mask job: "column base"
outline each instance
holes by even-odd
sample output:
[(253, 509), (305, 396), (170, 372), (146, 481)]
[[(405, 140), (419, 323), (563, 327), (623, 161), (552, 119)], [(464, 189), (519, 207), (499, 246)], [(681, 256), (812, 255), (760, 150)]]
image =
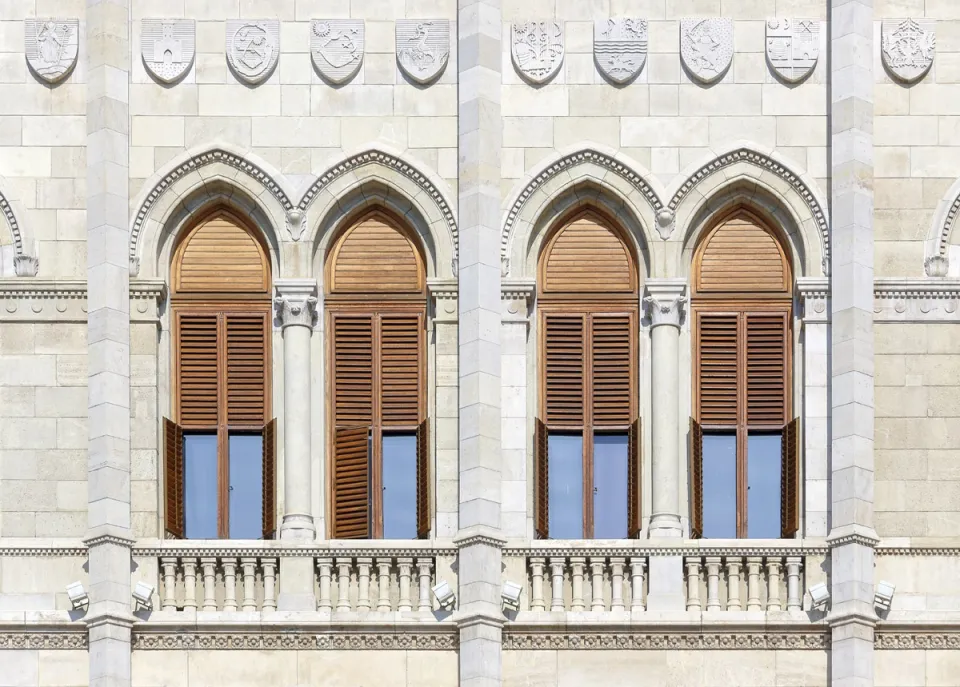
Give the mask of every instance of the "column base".
[(303, 514), (285, 514), (280, 529), (280, 539), (285, 540), (307, 540), (312, 541), (316, 539), (316, 529), (312, 516)]
[(656, 514), (651, 517), (648, 533), (650, 538), (682, 538), (684, 533), (679, 516), (671, 514)]

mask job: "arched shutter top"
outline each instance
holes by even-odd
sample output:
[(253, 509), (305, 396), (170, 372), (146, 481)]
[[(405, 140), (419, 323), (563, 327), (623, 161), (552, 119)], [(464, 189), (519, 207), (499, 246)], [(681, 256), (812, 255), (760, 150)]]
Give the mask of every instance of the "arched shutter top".
[(695, 288), (697, 293), (789, 293), (791, 289), (791, 272), (783, 248), (775, 233), (749, 212), (738, 211), (711, 231), (701, 244), (696, 264)]
[(331, 252), (329, 273), (329, 292), (335, 294), (420, 293), (424, 290), (424, 269), (419, 253), (412, 241), (391, 218), (378, 211), (363, 217), (346, 231), (336, 242)]
[(178, 295), (200, 294), (207, 295), (217, 294), (270, 295), (270, 272), (268, 260), (264, 248), (252, 232), (228, 213), (220, 212), (201, 222), (187, 234), (177, 249), (173, 273), (173, 292)]
[(637, 291), (637, 277), (631, 253), (617, 232), (603, 219), (593, 212), (586, 212), (566, 223), (547, 243), (541, 265), (541, 292), (545, 294), (629, 294)]

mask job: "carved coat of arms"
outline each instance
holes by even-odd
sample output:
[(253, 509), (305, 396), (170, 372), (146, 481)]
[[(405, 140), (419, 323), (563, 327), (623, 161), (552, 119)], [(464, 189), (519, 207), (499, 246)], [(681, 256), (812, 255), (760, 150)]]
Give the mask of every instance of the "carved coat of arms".
[(72, 70), (77, 62), (79, 41), (79, 19), (29, 18), (25, 20), (25, 53), (28, 64), (35, 75), (47, 83), (56, 83), (64, 79)]
[(141, 26), (141, 53), (143, 62), (147, 70), (156, 80), (167, 84), (176, 82), (188, 72), (193, 62), (195, 54), (195, 23), (193, 19), (143, 19)]
[(273, 71), (278, 61), (280, 51), (279, 20), (246, 20), (228, 19), (226, 23), (226, 48), (228, 63), (236, 76), (241, 80), (252, 85), (259, 84), (268, 78)]
[(353, 78), (361, 68), (364, 52), (364, 20), (340, 19), (321, 20), (311, 21), (311, 55), (314, 66), (323, 78), (334, 84), (342, 84)]
[(732, 61), (733, 53), (733, 20), (728, 18), (709, 18), (705, 19), (680, 19), (680, 47), (682, 62), (691, 77), (703, 83), (712, 83), (720, 79), (727, 71)]
[(438, 78), (443, 72), (448, 62), (450, 50), (450, 20), (397, 20), (396, 25), (396, 48), (397, 60), (401, 70), (407, 77), (420, 84), (428, 84)]
[(648, 24), (646, 20), (627, 18), (613, 18), (595, 21), (594, 42), (594, 57), (598, 68), (605, 77), (618, 84), (626, 83), (637, 76), (641, 71), (646, 61), (648, 48)]
[(563, 27), (561, 23), (554, 21), (544, 21), (513, 24), (511, 34), (511, 53), (515, 67), (522, 77), (533, 84), (543, 84), (553, 78), (559, 71), (562, 65), (565, 51)]
[(783, 80), (793, 83), (800, 82), (811, 74), (818, 61), (820, 49), (820, 21), (813, 19), (772, 18), (767, 21), (766, 32), (766, 53), (769, 64)]
[(907, 83), (913, 83), (920, 80), (928, 72), (934, 61), (936, 46), (936, 26), (934, 20), (921, 20), (905, 19), (903, 20), (883, 20), (881, 28), (881, 53), (884, 66), (896, 78)]

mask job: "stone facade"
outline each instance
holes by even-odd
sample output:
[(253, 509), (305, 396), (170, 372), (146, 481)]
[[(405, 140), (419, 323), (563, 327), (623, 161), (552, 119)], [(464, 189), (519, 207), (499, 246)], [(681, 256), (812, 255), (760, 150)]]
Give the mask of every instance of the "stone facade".
[[(0, 0), (0, 687), (298, 684), (548, 687), (607, 684), (887, 687), (960, 686), (960, 228), (960, 1), (944, 0), (273, 0)], [(689, 304), (693, 248), (713, 220), (743, 203), (783, 229), (796, 279), (792, 397), (802, 424), (801, 532), (791, 541), (690, 540), (687, 451), (693, 368)], [(271, 345), (272, 403), (279, 424), (276, 541), (166, 540), (161, 421), (173, 408), (170, 267), (176, 236), (197, 215), (216, 205), (230, 207), (263, 232), (277, 305)], [(638, 254), (644, 318), (637, 345), (642, 443), (641, 538), (621, 541), (553, 541), (534, 538), (534, 425), (538, 397), (537, 264), (547, 231), (560, 216), (591, 205), (618, 219)], [(424, 248), (428, 297), (427, 400), (430, 440), (431, 539), (412, 541), (329, 541), (323, 258), (346, 218), (378, 205), (404, 218)], [(892, 607), (878, 612), (873, 595), (881, 579), (897, 585)], [(131, 588), (141, 580), (154, 586), (152, 610), (131, 602)], [(444, 580), (456, 594), (454, 609), (441, 608), (429, 589)], [(501, 608), (503, 581), (523, 584), (517, 608)], [(831, 591), (826, 609), (814, 608), (808, 588), (823, 581)], [(82, 582), (90, 603), (74, 610), (65, 586)]]

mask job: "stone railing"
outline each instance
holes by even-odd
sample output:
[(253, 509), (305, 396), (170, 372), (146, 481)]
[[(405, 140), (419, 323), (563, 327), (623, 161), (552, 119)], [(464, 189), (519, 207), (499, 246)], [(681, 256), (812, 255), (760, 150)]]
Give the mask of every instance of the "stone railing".
[(714, 555), (684, 557), (686, 610), (711, 612), (728, 611), (798, 611), (802, 609), (803, 593), (803, 557), (774, 554), (745, 555), (738, 553), (718, 553)]

